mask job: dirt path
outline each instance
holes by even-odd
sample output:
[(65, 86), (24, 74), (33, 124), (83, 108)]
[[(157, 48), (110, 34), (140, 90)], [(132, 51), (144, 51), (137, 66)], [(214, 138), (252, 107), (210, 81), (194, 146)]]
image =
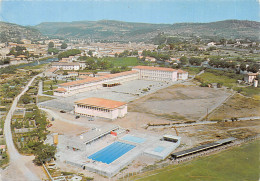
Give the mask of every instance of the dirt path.
[(31, 157), (28, 162), (28, 157), (24, 156), (19, 153), (15, 147), (12, 137), (11, 126), (11, 119), (14, 112), (16, 108), (18, 102), (21, 96), (27, 91), (29, 86), (31, 85), (35, 78), (41, 75), (41, 74), (34, 76), (28, 83), (25, 87), (23, 91), (15, 98), (11, 107), (6, 117), (4, 128), (4, 133), (6, 141), (7, 149), (10, 159), (9, 167), (1, 172), (2, 180), (9, 180), (7, 181), (14, 180), (24, 180), (28, 181), (30, 180), (34, 181), (41, 180), (44, 175), (45, 174), (39, 173), (41, 176), (37, 175), (35, 171), (39, 169), (32, 163), (32, 157)]

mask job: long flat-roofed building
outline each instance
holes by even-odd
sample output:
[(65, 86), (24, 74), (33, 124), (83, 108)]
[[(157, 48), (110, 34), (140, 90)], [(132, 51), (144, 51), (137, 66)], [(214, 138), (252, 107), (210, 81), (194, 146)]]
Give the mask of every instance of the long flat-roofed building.
[(74, 81), (61, 84), (58, 85), (58, 89), (55, 89), (54, 91), (54, 95), (59, 96), (65, 96), (96, 89), (98, 89), (108, 84), (118, 85), (128, 81), (134, 80), (138, 79), (138, 72), (136, 71), (126, 71), (128, 72), (124, 72), (113, 74), (109, 74), (104, 76), (98, 77), (89, 77), (85, 79), (81, 80)]
[(184, 80), (188, 78), (188, 73), (184, 71), (180, 70), (176, 70), (171, 68), (158, 67), (144, 66), (136, 66), (131, 69), (139, 72), (139, 79), (151, 80), (160, 81), (174, 81), (172, 82), (179, 80), (179, 79)]
[(76, 114), (88, 116), (94, 117), (92, 116), (106, 118), (111, 119), (115, 119), (119, 117), (124, 117), (127, 113), (127, 105), (125, 102), (121, 102), (107, 99), (99, 98), (91, 97), (93, 98), (89, 98), (81, 100), (75, 102), (75, 106), (74, 108), (75, 114)]

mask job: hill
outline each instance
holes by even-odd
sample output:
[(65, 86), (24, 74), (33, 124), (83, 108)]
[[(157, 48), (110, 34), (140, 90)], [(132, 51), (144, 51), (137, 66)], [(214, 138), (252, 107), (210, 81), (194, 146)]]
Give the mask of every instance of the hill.
[(64, 22), (48, 22), (42, 23), (34, 27), (37, 29), (43, 34), (51, 37), (70, 38), (76, 38), (97, 40), (126, 41), (151, 41), (154, 37), (160, 33), (163, 33), (169, 36), (177, 36), (181, 38), (198, 37), (205, 39), (218, 39), (223, 38), (230, 39), (245, 38), (256, 41), (260, 41), (259, 31), (260, 27), (260, 23), (255, 21), (233, 20), (228, 20), (209, 23), (187, 23), (165, 24), (156, 24), (140, 23), (126, 22), (107, 20), (103, 20), (99, 21), (86, 21)]
[(40, 39), (42, 36), (42, 34), (36, 29), (32, 27), (21, 26), (16, 24), (11, 23), (3, 22), (0, 21), (0, 42), (5, 42), (12, 41), (16, 42), (21, 40), (22, 39), (28, 39), (33, 40)]

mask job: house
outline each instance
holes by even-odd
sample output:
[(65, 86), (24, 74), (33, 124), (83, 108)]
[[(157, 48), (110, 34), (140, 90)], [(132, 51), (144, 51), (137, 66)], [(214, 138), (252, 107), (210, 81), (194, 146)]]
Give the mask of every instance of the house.
[(52, 67), (55, 67), (59, 69), (66, 70), (79, 70), (80, 68), (80, 64), (77, 62), (54, 62), (53, 64), (52, 62)]
[(145, 61), (153, 62), (156, 62), (156, 59), (153, 57), (147, 57), (146, 56)]
[(46, 70), (44, 74), (46, 75), (44, 76), (51, 77), (52, 77), (56, 75), (55, 73), (59, 70), (57, 69), (59, 68), (53, 67), (51, 68), (47, 70)]
[(89, 98), (81, 100), (75, 102), (74, 109), (75, 114), (87, 116), (92, 117), (99, 117), (111, 119), (115, 119), (119, 117), (124, 117), (127, 113), (127, 105), (125, 102), (121, 102), (107, 99), (91, 97), (92, 98)]
[(258, 77), (259, 73), (249, 73), (244, 75), (244, 80), (245, 82), (250, 84), (255, 82), (253, 81), (256, 80)]

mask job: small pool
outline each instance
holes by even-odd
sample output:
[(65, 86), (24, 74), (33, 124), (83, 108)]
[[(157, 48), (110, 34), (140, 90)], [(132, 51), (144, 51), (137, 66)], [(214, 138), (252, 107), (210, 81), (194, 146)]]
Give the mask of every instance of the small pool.
[(109, 164), (111, 163), (126, 153), (134, 148), (135, 146), (130, 144), (119, 142), (115, 142), (110, 145), (95, 153), (89, 156), (88, 158), (93, 160), (98, 161)]
[(163, 151), (165, 148), (166, 147), (158, 146), (155, 148), (154, 149), (155, 152), (159, 152), (159, 153)]
[(136, 137), (131, 135), (127, 135), (123, 137), (120, 139), (125, 140), (131, 142), (137, 143), (141, 143), (145, 142), (146, 139), (138, 137)]

